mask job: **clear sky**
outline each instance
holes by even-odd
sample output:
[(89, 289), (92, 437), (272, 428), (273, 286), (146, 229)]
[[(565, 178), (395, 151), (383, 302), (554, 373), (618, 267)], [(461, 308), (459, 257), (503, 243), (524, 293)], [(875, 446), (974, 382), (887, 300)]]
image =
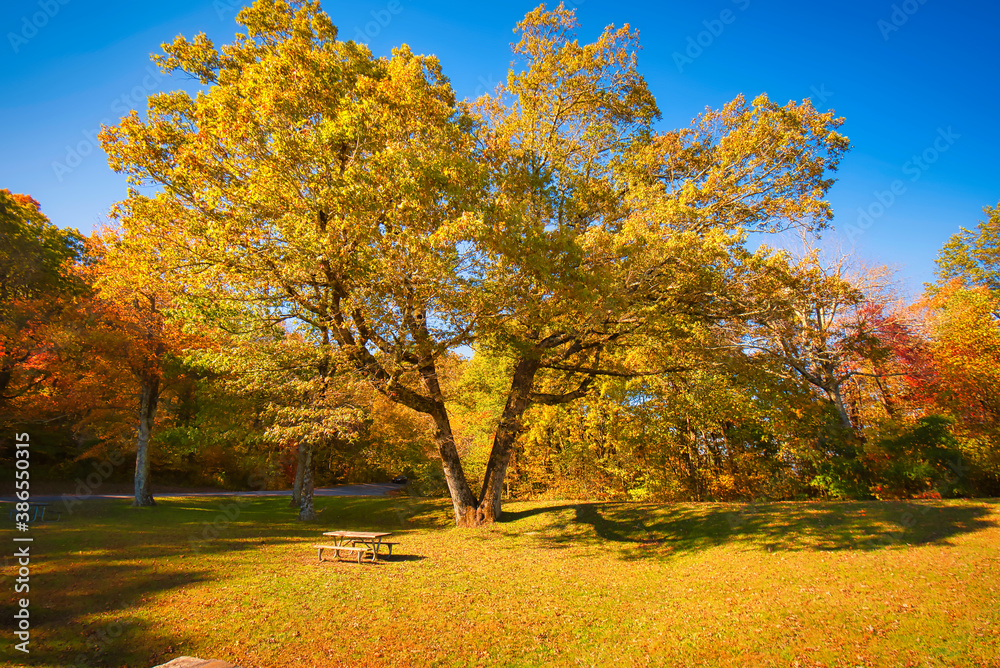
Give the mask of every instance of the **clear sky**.
[[(844, 129), (854, 145), (830, 194), (839, 243), (867, 260), (897, 266), (905, 288), (914, 291), (931, 278), (937, 249), (961, 226), (971, 227), (982, 218), (981, 207), (1000, 201), (1000, 143), (996, 124), (1000, 82), (1000, 6), (984, 0), (816, 0), (805, 2), (754, 0), (680, 1), (576, 0), (582, 40), (594, 39), (605, 25), (629, 23), (640, 30), (644, 48), (639, 64), (663, 112), (663, 129), (685, 125), (707, 106), (718, 107), (741, 92), (751, 98), (763, 92), (779, 102), (810, 97), (819, 109), (832, 109), (847, 120)], [(124, 179), (110, 171), (94, 137), (101, 123), (114, 123), (128, 108), (144, 109), (148, 93), (191, 85), (188, 81), (158, 75), (148, 57), (177, 34), (207, 33), (218, 45), (231, 40), (239, 0), (175, 0), (139, 3), (121, 0), (6, 0), (0, 26), (0, 187), (33, 195), (53, 222), (87, 232), (104, 221), (109, 207), (125, 195)], [(506, 73), (513, 27), (535, 1), (487, 2), (412, 0), (330, 0), (323, 4), (344, 37), (367, 42), (378, 55), (405, 41), (417, 52), (437, 54), (460, 97), (473, 97), (496, 84)]]

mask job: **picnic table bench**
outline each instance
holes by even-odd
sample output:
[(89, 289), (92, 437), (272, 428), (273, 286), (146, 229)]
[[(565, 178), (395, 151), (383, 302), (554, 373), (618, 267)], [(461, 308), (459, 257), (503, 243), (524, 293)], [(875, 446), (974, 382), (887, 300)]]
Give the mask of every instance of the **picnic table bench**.
[(329, 544), (319, 544), (312, 546), (318, 550), (318, 558), (321, 562), (324, 549), (334, 551), (335, 557), (339, 558), (341, 551), (356, 558), (359, 564), (363, 558), (370, 556), (372, 562), (376, 561), (383, 547), (387, 549), (387, 553), (391, 557), (392, 549), (397, 543), (383, 540), (386, 536), (392, 536), (390, 532), (329, 531), (322, 534), (333, 539)]
[[(46, 510), (49, 506), (49, 504), (43, 503), (35, 503), (29, 502), (29, 514), (33, 513), (32, 517), (27, 521), (45, 521)], [(9, 515), (9, 519), (13, 519), (17, 512), (16, 503), (11, 505), (11, 509)], [(57, 520), (61, 517), (61, 513), (55, 510), (56, 516), (49, 519)]]
[(318, 544), (312, 546), (318, 549), (318, 557), (321, 562), (323, 550), (330, 550), (334, 552), (335, 558), (339, 558), (342, 552), (349, 555), (354, 554), (359, 564), (363, 558), (369, 551), (367, 548), (354, 546), (342, 545), (322, 545)]

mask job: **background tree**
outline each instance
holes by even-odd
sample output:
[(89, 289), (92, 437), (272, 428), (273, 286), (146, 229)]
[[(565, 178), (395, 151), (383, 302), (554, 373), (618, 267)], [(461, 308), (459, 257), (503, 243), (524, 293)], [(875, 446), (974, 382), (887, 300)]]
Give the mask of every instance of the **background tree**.
[(953, 279), (957, 279), (967, 286), (982, 286), (993, 291), (1000, 291), (1000, 204), (996, 207), (983, 207), (987, 218), (979, 223), (975, 231), (962, 228), (960, 232), (952, 236), (939, 254), (937, 261), (937, 274), (942, 285)]
[(860, 423), (857, 404), (849, 405), (848, 394), (853, 380), (860, 376), (870, 376), (882, 381), (882, 374), (873, 373), (872, 363), (884, 357), (886, 352), (876, 329), (877, 324), (885, 325), (879, 311), (872, 308), (872, 301), (880, 299), (887, 286), (885, 270), (862, 270), (852, 266), (851, 257), (841, 255), (827, 261), (819, 251), (814, 249), (806, 253), (802, 259), (773, 274), (773, 282), (764, 288), (770, 308), (767, 316), (740, 333), (733, 345), (754, 349), (824, 396), (836, 413), (845, 437), (860, 436)]
[(938, 283), (927, 287), (926, 296), (921, 304), (928, 343), (922, 359), (925, 371), (917, 383), (929, 412), (939, 412), (955, 420), (953, 429), (969, 470), (965, 472), (966, 489), (992, 490), (994, 494), (1000, 487), (1000, 392), (1000, 240), (1000, 207), (984, 207), (986, 218), (973, 230), (963, 228), (946, 243), (937, 259)]
[(94, 235), (91, 245), (91, 252), (95, 259), (88, 272), (95, 291), (91, 314), (94, 324), (109, 334), (105, 342), (114, 341), (113, 348), (105, 348), (99, 353), (127, 368), (135, 384), (137, 409), (136, 446), (136, 463), (134, 481), (134, 506), (155, 506), (150, 485), (150, 446), (160, 400), (165, 388), (168, 363), (184, 348), (193, 344), (194, 338), (167, 317), (172, 300), (163, 279), (161, 267), (155, 256), (132, 253), (114, 231), (106, 230), (103, 236)]
[(928, 301), (929, 353), (933, 366), (932, 382), (925, 389), (932, 401), (931, 409), (955, 417), (960, 442), (970, 461), (984, 468), (995, 476), (1000, 473), (1000, 318), (1000, 294), (981, 286), (966, 290), (956, 281), (936, 291)]
[[(361, 426), (363, 405), (359, 402), (349, 377), (327, 368), (331, 361), (324, 355), (326, 348), (298, 333), (288, 333), (276, 326), (268, 336), (245, 337), (234, 334), (241, 325), (253, 328), (256, 317), (235, 308), (225, 315), (216, 307), (207, 317), (211, 324), (226, 331), (221, 345), (192, 353), (191, 358), (196, 365), (217, 375), (217, 382), (224, 384), (232, 395), (250, 397), (259, 412), (259, 438), (274, 448), (286, 448), (292, 443), (295, 461), (293, 492), (301, 520), (316, 519), (313, 497), (316, 458), (339, 442), (351, 440)], [(206, 314), (201, 313), (196, 321), (205, 322)]]
[(49, 366), (57, 352), (50, 334), (60, 316), (86, 288), (73, 273), (73, 265), (83, 260), (83, 238), (74, 230), (63, 230), (52, 224), (41, 212), (39, 203), (29, 196), (12, 193), (3, 188), (0, 192), (0, 417), (13, 418), (14, 403), (42, 385), (47, 377)]

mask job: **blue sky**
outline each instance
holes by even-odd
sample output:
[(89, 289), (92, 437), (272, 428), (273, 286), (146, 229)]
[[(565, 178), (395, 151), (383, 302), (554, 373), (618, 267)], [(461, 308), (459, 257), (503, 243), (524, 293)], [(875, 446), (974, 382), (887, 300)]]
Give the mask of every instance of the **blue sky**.
[[(993, 3), (952, 0), (768, 2), (764, 0), (715, 0), (711, 2), (576, 0), (582, 39), (594, 39), (605, 25), (629, 23), (640, 30), (644, 48), (639, 64), (663, 112), (663, 129), (685, 125), (707, 106), (718, 107), (741, 92), (751, 98), (763, 92), (779, 102), (810, 97), (818, 108), (834, 110), (846, 119), (844, 130), (854, 144), (829, 195), (836, 214), (833, 240), (868, 261), (897, 266), (905, 290), (914, 292), (931, 277), (938, 248), (961, 226), (972, 227), (982, 218), (981, 208), (1000, 201), (1000, 144), (995, 122), (1000, 86), (1000, 41), (994, 37), (1000, 11)], [(87, 231), (105, 221), (109, 207), (125, 195), (124, 179), (110, 171), (94, 137), (102, 122), (114, 124), (126, 109), (144, 109), (146, 94), (191, 85), (188, 81), (161, 76), (150, 66), (149, 55), (178, 34), (207, 33), (218, 45), (231, 40), (238, 0), (175, 0), (142, 4), (120, 0), (7, 0), (0, 27), (0, 187), (33, 195), (54, 223)], [(367, 41), (378, 55), (405, 41), (417, 52), (437, 54), (460, 97), (473, 97), (500, 81), (506, 73), (514, 24), (537, 3), (528, 1), (481, 3), (420, 0), (356, 0), (323, 3), (344, 37)]]

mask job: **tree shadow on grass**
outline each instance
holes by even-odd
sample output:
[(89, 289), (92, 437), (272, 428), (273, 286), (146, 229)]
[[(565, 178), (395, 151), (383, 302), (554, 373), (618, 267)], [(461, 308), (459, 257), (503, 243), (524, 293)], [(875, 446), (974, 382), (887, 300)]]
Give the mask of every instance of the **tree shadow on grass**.
[(362, 567), (376, 568), (383, 566), (390, 566), (397, 563), (425, 561), (427, 557), (420, 555), (397, 555), (395, 554), (390, 557), (384, 555), (379, 557), (377, 561), (373, 562), (368, 558), (363, 558), (359, 564), (354, 557), (325, 557), (321, 562), (310, 558), (308, 563), (312, 565), (341, 564), (356, 565)]
[[(148, 614), (142, 614), (148, 598), (210, 579), (210, 573), (201, 569), (164, 570), (149, 566), (109, 563), (85, 557), (81, 560), (54, 559), (47, 557), (32, 569), (30, 585), (30, 647), (31, 666), (87, 666), (154, 665), (177, 648), (194, 640), (171, 629), (167, 625), (150, 622)], [(0, 614), (6, 619), (13, 619), (14, 606), (5, 602), (0, 607)]]
[(395, 554), (388, 557), (380, 557), (379, 562), (393, 563), (402, 562), (410, 562), (423, 561), (427, 557), (419, 555)]
[(326, 525), (331, 529), (344, 530), (386, 530), (395, 531), (413, 529), (441, 529), (453, 526), (453, 521), (447, 512), (441, 512), (446, 507), (450, 511), (451, 505), (445, 500), (403, 496), (386, 498), (372, 497), (322, 497), (322, 501), (317, 496), (317, 506), (323, 506), (318, 521)]
[[(189, 604), (185, 588), (225, 580), (233, 570), (251, 568), (258, 550), (289, 547), (289, 555), (313, 541), (326, 525), (320, 522), (300, 523), (284, 498), (254, 498), (238, 505), (230, 498), (166, 499), (153, 508), (132, 508), (124, 501), (89, 501), (77, 507), (59, 522), (33, 528), (31, 548), (31, 655), (33, 665), (51, 666), (156, 665), (184, 653), (183, 648), (197, 646), (198, 639), (171, 630), (169, 621), (156, 622), (155, 601), (165, 593), (172, 600), (167, 605), (174, 615), (190, 604), (192, 614), (200, 614), (205, 591), (193, 593)], [(373, 518), (380, 524), (397, 515), (382, 499), (381, 506), (354, 505), (353, 500), (324, 499), (316, 505), (338, 512), (348, 506), (350, 516)], [(0, 604), (0, 615), (11, 621), (16, 609), (10, 599)], [(13, 573), (8, 563), (3, 584), (13, 589)], [(414, 561), (423, 557), (395, 554), (392, 561)], [(268, 572), (281, 570), (278, 564)]]
[(695, 504), (575, 503), (503, 512), (501, 523), (509, 527), (533, 517), (552, 515), (550, 523), (541, 525), (534, 536), (553, 548), (614, 544), (623, 547), (646, 548), (627, 550), (624, 558), (677, 554), (730, 544), (747, 548), (793, 551), (802, 550), (872, 550), (894, 545), (950, 544), (953, 537), (998, 527), (995, 501), (957, 502), (914, 501), (910, 502), (835, 502), (732, 504)]
[[(127, 500), (89, 500), (71, 505), (60, 521), (32, 527), (31, 634), (31, 663), (43, 666), (152, 666), (198, 648), (201, 639), (171, 629), (174, 619), (213, 619), (207, 606), (223, 605), (232, 592), (216, 594), (228, 588), (204, 586), (246, 576), (249, 568), (268, 581), (292, 571), (298, 556), (312, 553), (311, 546), (326, 529), (360, 529), (389, 531), (399, 535), (415, 530), (450, 527), (448, 500), (407, 498), (316, 497), (317, 521), (301, 522), (284, 497), (181, 497), (159, 500), (154, 508), (132, 508)], [(420, 555), (394, 554), (384, 565), (424, 560)], [(15, 570), (6, 562), (1, 583), (13, 590)], [(0, 603), (0, 616), (12, 621), (15, 608), (9, 599)], [(269, 550), (267, 557), (255, 552)]]

